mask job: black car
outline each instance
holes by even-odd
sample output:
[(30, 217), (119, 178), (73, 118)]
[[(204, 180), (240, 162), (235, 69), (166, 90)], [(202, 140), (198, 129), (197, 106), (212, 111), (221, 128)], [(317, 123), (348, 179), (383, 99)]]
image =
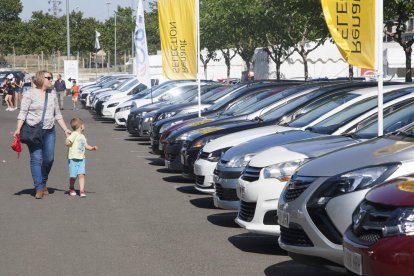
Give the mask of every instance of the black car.
[[(377, 84), (373, 82), (355, 82), (357, 83), (345, 84), (340, 84), (325, 86), (303, 96), (299, 97), (288, 104), (276, 109), (272, 112), (268, 112), (265, 116), (254, 121), (240, 121), (233, 124), (227, 124), (226, 126), (222, 126), (216, 130), (202, 135), (196, 135), (183, 142), (180, 151), (176, 153), (182, 163), (183, 176), (192, 178), (194, 177), (193, 170), (194, 163), (200, 150), (204, 144), (211, 140), (227, 134), (239, 131), (263, 126), (284, 123), (286, 123), (304, 114), (309, 111), (308, 106), (324, 99), (328, 99), (336, 95), (345, 93), (360, 88), (377, 86)], [(175, 153), (177, 151), (176, 147), (171, 147), (170, 144), (167, 144), (166, 152), (173, 148)], [(175, 135), (168, 138), (179, 137)]]
[[(254, 93), (259, 90), (263, 91), (278, 86), (290, 86), (300, 84), (303, 82), (291, 81), (254, 81), (256, 82), (240, 83), (233, 85), (221, 92), (224, 96), (219, 98), (214, 104), (201, 112), (201, 117), (211, 116), (215, 116), (219, 114), (230, 106), (241, 100), (245, 96)], [(167, 129), (171, 126), (184, 121), (196, 118), (198, 117), (198, 112), (187, 114), (170, 118), (166, 118), (153, 122), (150, 134), (151, 136), (151, 148), (153, 153), (163, 157), (164, 152), (159, 149), (160, 138), (168, 136), (169, 132), (163, 130)]]

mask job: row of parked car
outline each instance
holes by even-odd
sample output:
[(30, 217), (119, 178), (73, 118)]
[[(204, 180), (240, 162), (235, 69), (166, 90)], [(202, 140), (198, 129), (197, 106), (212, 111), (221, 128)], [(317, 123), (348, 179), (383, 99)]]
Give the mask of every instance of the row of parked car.
[[(414, 174), (414, 85), (392, 82), (384, 83), (383, 95), (384, 135), (377, 138), (378, 120), (377, 82), (368, 81), (320, 80), (310, 82), (263, 80), (229, 85), (206, 81), (201, 82), (200, 99), (196, 81), (170, 81), (148, 89), (131, 75), (103, 76), (96, 84), (82, 87), (80, 95), (86, 107), (94, 109), (97, 115), (113, 119), (118, 126), (124, 126), (130, 134), (150, 138), (152, 153), (164, 159), (166, 168), (182, 173), (183, 178), (193, 179), (197, 190), (212, 195), (216, 208), (237, 210), (236, 223), (250, 232), (279, 236), (279, 246), (287, 251), (293, 259), (303, 263), (335, 269), (342, 268), (359, 275), (407, 275), (414, 270), (414, 251), (411, 246), (414, 230), (414, 180), (410, 175)], [(197, 109), (199, 100), (203, 109)]]

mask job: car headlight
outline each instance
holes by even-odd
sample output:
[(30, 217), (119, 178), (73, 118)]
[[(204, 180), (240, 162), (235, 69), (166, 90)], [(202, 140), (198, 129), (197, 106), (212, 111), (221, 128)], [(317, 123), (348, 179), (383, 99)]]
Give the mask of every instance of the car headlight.
[(389, 164), (367, 167), (358, 169), (335, 176), (328, 179), (315, 191), (308, 203), (308, 206), (324, 206), (332, 198), (352, 192), (370, 188), (382, 182), (387, 178), (398, 168), (399, 164)]
[(235, 168), (240, 167), (245, 167), (255, 155), (256, 154), (245, 154), (247, 155), (236, 156), (230, 159), (228, 163), (227, 162), (226, 167), (231, 167)]
[[(381, 230), (384, 237), (389, 237), (403, 235), (414, 235), (414, 207), (403, 207), (397, 208), (389, 210), (390, 215), (384, 222), (384, 224)], [(371, 217), (375, 210), (369, 210), (373, 207), (365, 200), (360, 203), (360, 204), (355, 210), (352, 215), (352, 227), (354, 232), (357, 233), (364, 229), (364, 226), (370, 224), (370, 219), (367, 220), (367, 216)]]
[(219, 136), (207, 136), (205, 137), (199, 138), (195, 140), (194, 141), (191, 146), (191, 148), (199, 149), (203, 147), (204, 145), (213, 140), (217, 138)]
[(108, 108), (115, 107), (120, 104), (117, 102), (115, 103), (110, 104), (106, 107)]
[(129, 106), (124, 106), (120, 108), (120, 111), (126, 111), (131, 109), (132, 107), (132, 105), (127, 105)]
[(164, 118), (166, 118), (173, 117), (176, 113), (177, 115), (177, 111), (174, 111), (170, 112), (164, 113)]
[(144, 118), (144, 122), (149, 122), (153, 121), (153, 117), (151, 116), (152, 117), (148, 117)]
[(183, 141), (187, 140), (188, 136), (189, 138), (189, 133), (187, 132), (185, 133), (184, 133), (179, 136), (174, 140), (179, 141)]
[[(225, 147), (227, 148), (222, 148), (214, 151), (208, 154), (207, 159), (209, 161), (214, 162), (218, 162), (218, 161), (227, 150), (231, 148), (232, 147)], [(200, 153), (202, 152), (201, 150)]]
[(276, 178), (280, 181), (289, 181), (291, 177), (297, 168), (301, 165), (308, 161), (310, 159), (300, 159), (302, 160), (297, 160), (286, 162), (284, 162), (268, 166), (262, 169), (264, 179), (272, 178)]
[(159, 131), (159, 133), (162, 133), (167, 129), (177, 124), (182, 122), (184, 120), (178, 120), (180, 121), (170, 122), (172, 123), (167, 123), (162, 125)]

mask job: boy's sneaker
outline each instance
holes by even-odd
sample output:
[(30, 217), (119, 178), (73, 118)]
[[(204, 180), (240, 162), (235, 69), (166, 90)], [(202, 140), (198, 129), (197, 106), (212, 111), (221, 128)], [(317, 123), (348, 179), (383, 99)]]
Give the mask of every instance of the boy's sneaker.
[(68, 194), (71, 196), (76, 196), (77, 195), (75, 190), (73, 189), (69, 189)]
[(79, 196), (82, 198), (87, 196), (85, 192), (80, 192)]

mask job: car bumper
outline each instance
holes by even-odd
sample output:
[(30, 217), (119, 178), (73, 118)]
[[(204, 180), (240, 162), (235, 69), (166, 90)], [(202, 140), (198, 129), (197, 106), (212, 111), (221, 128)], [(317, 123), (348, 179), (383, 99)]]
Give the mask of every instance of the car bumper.
[(369, 245), (364, 245), (357, 242), (357, 238), (353, 234), (349, 227), (344, 236), (344, 241), (343, 245), (344, 249), (344, 263), (346, 268), (358, 275), (365, 275), (369, 276), (380, 275), (411, 275), (414, 270), (414, 253), (413, 249), (414, 243), (414, 236), (399, 236), (379, 239), (376, 243)]
[(161, 144), (159, 142), (159, 137), (154, 137), (152, 132), (150, 135), (150, 141), (151, 149), (154, 154), (161, 155), (163, 156), (164, 155), (162, 149), (161, 147), (160, 149)]
[(142, 121), (144, 122), (140, 123), (140, 136), (143, 137), (150, 137), (150, 133), (151, 123), (150, 121)]
[(116, 107), (106, 108), (108, 107), (103, 106), (102, 112), (100, 113), (102, 113), (102, 117), (107, 118), (114, 119), (115, 113), (115, 111)]
[(185, 147), (182, 147), (181, 151), (180, 151), (182, 167), (183, 167), (182, 176), (185, 178), (189, 179), (193, 179), (195, 180), (194, 168), (194, 164), (197, 158), (198, 154), (201, 149), (200, 148), (194, 149), (189, 149)]
[(182, 165), (180, 159), (180, 151), (182, 146), (182, 142), (179, 142), (171, 144), (167, 144), (165, 148), (165, 165), (168, 169), (181, 172), (182, 170)]
[(194, 164), (194, 172), (196, 180), (195, 184), (195, 188), (199, 191), (209, 194), (213, 194), (215, 190), (214, 189), (214, 183), (213, 178), (214, 174), (214, 170), (216, 166), (217, 162), (213, 162), (203, 159), (198, 159)]
[(139, 134), (139, 126), (137, 122), (137, 118), (133, 116), (132, 117), (131, 114), (128, 117), (126, 124), (127, 129), (128, 133), (135, 135)]
[(115, 123), (120, 126), (124, 126), (126, 125), (126, 121), (130, 112), (130, 110), (124, 110), (126, 111), (122, 111), (116, 112), (114, 117), (115, 119)]
[[(278, 207), (278, 215), (281, 231), (281, 235), (278, 241), (281, 248), (285, 250), (299, 255), (305, 259), (308, 257), (310, 263), (316, 257), (324, 259), (343, 266), (343, 249), (341, 244), (334, 243), (324, 236), (313, 222), (307, 210), (306, 205), (310, 198), (313, 194), (328, 177), (321, 177), (317, 179), (293, 201), (285, 202), (282, 194), (280, 197)], [(288, 218), (285, 220), (282, 218)]]
[(261, 179), (257, 181), (249, 182), (240, 178), (237, 187), (237, 194), (241, 202), (239, 213), (236, 222), (242, 227), (251, 232), (272, 235), (280, 235), (280, 228), (277, 222), (277, 208), (279, 197), (284, 187), (285, 183), (274, 179)]
[(237, 185), (241, 174), (244, 168), (229, 168), (223, 166), (219, 163), (216, 167), (213, 178), (214, 182), (215, 192), (213, 196), (215, 207), (223, 209), (234, 210), (238, 210), (240, 206), (240, 201), (237, 195)]

